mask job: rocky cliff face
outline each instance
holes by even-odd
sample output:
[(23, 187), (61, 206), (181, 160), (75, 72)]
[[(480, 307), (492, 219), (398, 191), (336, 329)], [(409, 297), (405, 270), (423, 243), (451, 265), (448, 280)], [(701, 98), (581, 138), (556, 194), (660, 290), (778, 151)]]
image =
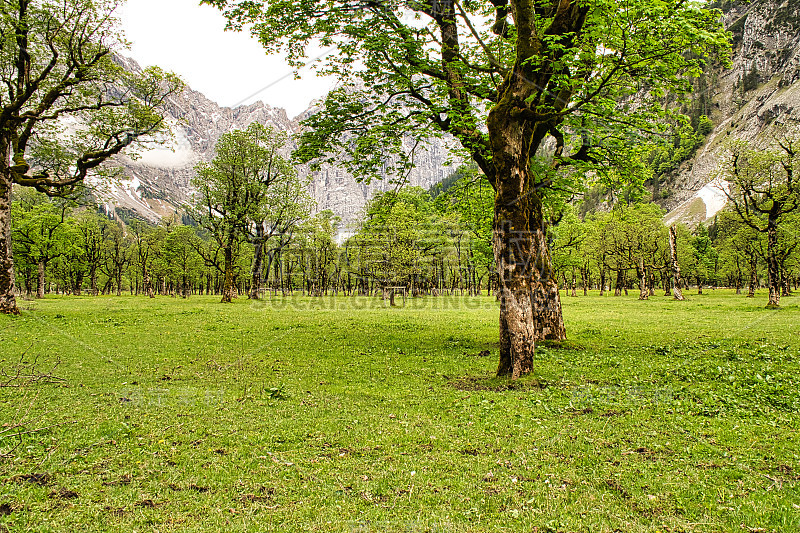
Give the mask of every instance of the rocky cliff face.
[[(778, 132), (788, 128), (800, 132), (800, 0), (720, 0), (713, 5), (723, 11), (725, 24), (734, 37), (731, 68), (711, 67), (693, 98), (703, 100), (703, 112), (712, 118), (715, 127), (693, 158), (685, 162), (662, 186), (671, 190), (672, 194), (658, 201), (671, 211), (666, 221), (679, 220), (693, 224), (712, 218), (725, 204), (724, 185), (718, 178), (719, 166), (731, 141), (740, 140), (757, 147), (767, 147)], [(213, 148), (217, 139), (230, 129), (245, 129), (253, 120), (292, 132), (300, 130), (299, 119), (312, 112), (313, 108), (291, 120), (284, 110), (259, 103), (232, 109), (221, 107), (197, 92), (188, 89), (170, 103), (170, 121), (174, 135), (168, 144), (143, 151), (138, 159), (118, 158), (127, 177), (99, 192), (109, 203), (155, 222), (161, 217), (178, 212), (192, 193), (190, 182), (196, 163), (213, 159)], [(330, 209), (348, 225), (357, 221), (365, 203), (377, 192), (394, 188), (396, 176), (385, 176), (368, 184), (356, 182), (344, 169), (326, 166), (312, 174), (305, 166), (298, 169), (300, 175), (311, 177), (310, 192), (319, 210)], [(454, 168), (446, 166), (448, 151), (444, 141), (437, 141), (416, 153), (417, 168), (407, 177), (410, 184), (428, 188), (448, 175)], [(139, 68), (131, 61), (128, 68)]]
[(776, 136), (787, 130), (800, 134), (800, 2), (796, 0), (739, 0), (715, 3), (723, 11), (725, 24), (733, 37), (732, 66), (726, 69), (716, 68), (709, 73), (708, 90), (712, 105), (710, 117), (716, 126), (692, 159), (682, 165), (672, 184), (675, 195), (666, 202), (667, 207), (674, 208), (668, 219), (697, 223), (712, 217), (724, 205), (725, 196), (721, 189), (724, 185), (718, 178), (720, 164), (731, 141), (743, 141), (752, 146), (768, 148)]
[[(169, 120), (173, 135), (165, 144), (148, 146), (135, 157), (121, 156), (116, 161), (123, 169), (124, 177), (113, 184), (97, 185), (97, 195), (109, 206), (126, 211), (156, 223), (164, 216), (180, 213), (192, 195), (191, 181), (196, 163), (213, 159), (215, 142), (223, 134), (234, 129), (244, 129), (254, 121), (293, 133), (300, 130), (299, 120), (314, 108), (291, 120), (283, 108), (274, 108), (261, 102), (235, 108), (221, 107), (198, 92), (188, 88), (171, 100), (168, 110)], [(396, 186), (396, 177), (384, 175), (368, 184), (358, 182), (343, 169), (325, 165), (319, 171), (311, 172), (308, 167), (298, 167), (300, 176), (310, 177), (309, 192), (316, 202), (316, 211), (329, 209), (342, 218), (345, 225), (352, 225), (359, 217), (365, 204), (376, 192), (388, 190)], [(416, 151), (415, 158), (417, 166), (407, 178), (408, 184), (427, 188), (440, 181), (453, 170), (447, 166), (448, 152), (443, 141), (435, 141), (430, 145)], [(133, 61), (125, 60), (128, 69), (139, 69)]]

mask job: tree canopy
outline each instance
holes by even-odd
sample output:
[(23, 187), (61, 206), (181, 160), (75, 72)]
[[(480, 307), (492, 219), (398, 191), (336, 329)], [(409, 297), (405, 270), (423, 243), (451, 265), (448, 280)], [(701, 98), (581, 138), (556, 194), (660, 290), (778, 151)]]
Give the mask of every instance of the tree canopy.
[(104, 174), (103, 162), (144, 138), (151, 138), (165, 127), (163, 107), (168, 97), (182, 88), (178, 78), (157, 68), (136, 72), (125, 69), (116, 54), (124, 48), (113, 14), (119, 2), (108, 0), (62, 0), (54, 2), (31, 0), (10, 0), (0, 4), (0, 162), (0, 312), (16, 313), (10, 231), (10, 197), (12, 184), (31, 187), (50, 195), (62, 195), (72, 192), (87, 176)]
[(493, 243), (501, 290), (499, 375), (519, 376), (531, 371), (535, 341), (543, 338), (562, 339), (566, 336), (546, 235), (544, 203), (568, 197), (594, 179), (614, 183), (645, 179), (643, 160), (648, 150), (642, 133), (657, 134), (665, 130), (662, 120), (670, 111), (663, 98), (687, 92), (709, 59), (725, 53), (727, 41), (719, 13), (692, 1), (536, 0), (461, 1), (457, 0), (349, 0), (344, 2), (272, 0), (203, 0), (224, 10), (233, 28), (249, 28), (270, 52), (284, 53), (295, 66), (305, 62), (311, 46), (331, 47), (317, 70), (341, 79), (340, 87), (329, 94), (319, 112), (308, 117), (297, 155), (304, 161), (340, 160), (357, 176), (369, 179), (382, 168), (401, 176), (414, 162), (414, 147), (429, 137), (450, 134), (483, 172), (495, 191)]

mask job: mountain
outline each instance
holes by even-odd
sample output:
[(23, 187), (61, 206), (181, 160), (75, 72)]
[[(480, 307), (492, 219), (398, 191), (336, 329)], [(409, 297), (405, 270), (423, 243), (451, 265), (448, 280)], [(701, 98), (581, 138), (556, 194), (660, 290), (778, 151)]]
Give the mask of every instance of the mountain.
[[(711, 5), (722, 10), (725, 25), (732, 34), (733, 46), (730, 67), (712, 66), (697, 83), (688, 111), (696, 115), (709, 115), (713, 128), (693, 156), (653, 185), (654, 199), (669, 211), (666, 222), (679, 221), (694, 224), (710, 219), (725, 205), (724, 183), (718, 179), (720, 161), (725, 157), (728, 144), (733, 140), (745, 141), (752, 146), (766, 148), (780, 129), (800, 125), (800, 1), (794, 0), (721, 0)], [(155, 222), (162, 216), (179, 212), (190, 197), (192, 190), (190, 182), (196, 162), (212, 160), (215, 141), (226, 131), (245, 128), (254, 120), (295, 134), (300, 128), (300, 119), (315, 111), (313, 106), (297, 117), (289, 118), (285, 110), (260, 103), (234, 108), (221, 107), (200, 93), (188, 88), (169, 103), (169, 119), (174, 135), (166, 145), (145, 150), (138, 159), (121, 156), (118, 160), (124, 170), (125, 178), (98, 193), (109, 205)], [(306, 167), (298, 168), (300, 174), (311, 178), (309, 190), (319, 210), (330, 209), (348, 225), (356, 222), (366, 202), (377, 192), (394, 188), (391, 175), (367, 184), (359, 183), (342, 168), (325, 166), (314, 173)], [(450, 174), (454, 169), (446, 165), (449, 155), (445, 141), (436, 140), (415, 154), (416, 168), (409, 177), (409, 184), (428, 188)], [(125, 60), (127, 68), (138, 69), (134, 61)]]
[(713, 5), (723, 11), (725, 27), (732, 33), (733, 45), (730, 68), (715, 67), (710, 69), (693, 97), (696, 102), (707, 97), (714, 128), (692, 158), (682, 164), (678, 171), (669, 178), (666, 185), (675, 193), (662, 203), (671, 210), (666, 219), (667, 223), (678, 220), (694, 224), (710, 219), (725, 205), (724, 183), (719, 178), (720, 163), (726, 155), (726, 149), (731, 141), (742, 141), (753, 147), (766, 149), (777, 135), (788, 128), (797, 131), (800, 124), (800, 3), (796, 0), (739, 0), (717, 2)]
[[(216, 141), (222, 134), (235, 129), (244, 129), (254, 121), (293, 133), (300, 131), (300, 119), (315, 111), (313, 106), (295, 118), (289, 118), (285, 110), (259, 102), (234, 108), (222, 107), (191, 88), (186, 88), (181, 94), (171, 99), (167, 109), (172, 135), (163, 145), (151, 144), (135, 156), (125, 155), (116, 158), (115, 162), (122, 167), (124, 177), (110, 184), (94, 183), (96, 194), (109, 210), (115, 209), (157, 223), (162, 217), (180, 213), (192, 194), (191, 180), (196, 163), (213, 160)], [(309, 193), (316, 202), (316, 211), (329, 209), (342, 219), (345, 226), (355, 223), (368, 200), (376, 193), (394, 188), (392, 176), (384, 175), (368, 184), (357, 182), (345, 169), (324, 165), (317, 171), (312, 171), (306, 166), (297, 167), (301, 177), (310, 177)], [(435, 140), (429, 145), (417, 150), (415, 157), (416, 167), (408, 177), (408, 184), (427, 189), (450, 174), (453, 169), (448, 166), (449, 154), (444, 141)], [(131, 70), (140, 69), (134, 60), (121, 59), (125, 67)]]

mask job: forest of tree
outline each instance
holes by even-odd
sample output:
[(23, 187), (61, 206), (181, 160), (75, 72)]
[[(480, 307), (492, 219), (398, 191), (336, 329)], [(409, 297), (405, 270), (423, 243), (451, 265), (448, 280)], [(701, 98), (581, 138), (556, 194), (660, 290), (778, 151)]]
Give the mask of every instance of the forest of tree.
[[(167, 295), (185, 297), (195, 294), (223, 294), (225, 282), (224, 249), (230, 248), (233, 296), (259, 298), (263, 293), (281, 295), (382, 295), (385, 287), (405, 287), (410, 296), (455, 294), (462, 295), (496, 294), (497, 286), (496, 267), (491, 245), (492, 191), (485, 179), (467, 169), (431, 191), (411, 187), (378, 195), (369, 203), (357, 231), (347, 231), (330, 211), (293, 217), (291, 223), (267, 228), (268, 237), (255, 243), (248, 232), (237, 233), (232, 243), (215, 238), (213, 230), (196, 223), (184, 224), (174, 217), (155, 226), (139, 220), (107, 216), (104, 211), (22, 189), (13, 202), (14, 254), (19, 291), (28, 297), (41, 297), (49, 293)], [(620, 201), (610, 208), (580, 216), (580, 204), (561, 209), (548, 234), (556, 277), (564, 297), (585, 294), (591, 290), (618, 296), (634, 289), (642, 299), (655, 295), (672, 295), (673, 279), (668, 228), (662, 221), (665, 212), (653, 203)], [(709, 225), (676, 225), (678, 263), (684, 288), (700, 291), (726, 286), (751, 297), (757, 288), (769, 286), (769, 237), (743, 221), (731, 207), (718, 214)], [(800, 238), (795, 231), (779, 232), (775, 252), (780, 293), (788, 295), (800, 285)], [(799, 227), (800, 217), (795, 213), (786, 226)], [(260, 246), (264, 257), (256, 263), (256, 247)], [(259, 277), (253, 277), (253, 265), (260, 265)]]
[[(768, 287), (771, 308), (796, 285), (796, 227), (798, 206), (796, 145), (786, 137), (773, 152), (761, 155), (733, 145), (723, 171), (731, 207), (708, 226), (665, 228), (662, 213), (644, 192), (648, 183), (656, 200), (667, 192), (659, 183), (695, 153), (713, 127), (706, 87), (709, 67), (727, 65), (731, 41), (718, 11), (710, 6), (679, 1), (456, 2), (318, 2), (203, 0), (221, 9), (233, 29), (250, 29), (269, 52), (280, 53), (295, 67), (305, 64), (308, 48), (321, 43), (335, 50), (320, 56), (319, 72), (338, 77), (339, 83), (304, 121), (292, 154), (285, 148), (288, 136), (258, 124), (220, 137), (214, 160), (197, 166), (192, 184), (197, 193), (181, 217), (153, 226), (137, 219), (123, 220), (71, 203), (86, 177), (108, 178), (113, 156), (165, 132), (168, 99), (183, 87), (175, 76), (155, 68), (133, 75), (116, 62), (114, 3), (66, 0), (67, 11), (22, 0), (12, 3), (3, 22), (7, 39), (0, 131), (0, 312), (17, 313), (14, 289), (40, 297), (49, 292), (171, 294), (216, 293), (225, 303), (242, 294), (257, 300), (266, 290), (283, 294), (374, 294), (398, 286), (410, 294), (493, 293), (500, 303), (498, 374), (517, 378), (531, 371), (536, 340), (566, 338), (560, 297), (593, 288), (620, 294), (636, 287), (642, 300), (662, 289), (680, 299), (682, 285), (703, 286)], [(294, 165), (336, 162), (362, 181), (374, 178), (378, 169), (398, 177), (414, 168), (414, 147), (446, 135), (466, 168), (433, 191), (398, 189), (371, 199), (357, 228), (346, 228), (329, 212), (316, 213)], [(84, 125), (69, 134), (66, 119)]]

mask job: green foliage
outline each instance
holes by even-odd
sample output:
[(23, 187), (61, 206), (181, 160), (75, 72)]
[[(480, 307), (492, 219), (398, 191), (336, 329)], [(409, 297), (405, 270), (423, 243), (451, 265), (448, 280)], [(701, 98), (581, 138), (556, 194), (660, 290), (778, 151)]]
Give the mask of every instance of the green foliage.
[(705, 115), (700, 116), (696, 130), (699, 135), (706, 137), (713, 131), (714, 125), (712, 121)]
[(671, 143), (656, 148), (649, 155), (649, 165), (656, 176), (664, 176), (677, 170), (681, 163), (690, 159), (694, 156), (698, 148), (703, 145), (707, 136), (713, 131), (714, 124), (707, 116), (703, 115), (698, 118), (696, 126), (692, 127), (685, 119), (677, 122), (672, 130)]
[(395, 286), (410, 283), (412, 279), (427, 271), (437, 249), (442, 246), (446, 230), (443, 221), (438, 219), (435, 215), (430, 198), (424, 190), (417, 188), (405, 188), (395, 192), (388, 192), (376, 195), (367, 206), (366, 213), (361, 229), (349, 245), (359, 249), (358, 273), (380, 280), (381, 285)]
[[(484, 126), (490, 111), (503, 107), (501, 86), (508, 88), (514, 76), (523, 76), (536, 88), (520, 105), (520, 116), (538, 129), (532, 152), (538, 151), (544, 138), (552, 136), (558, 149), (545, 149), (533, 159), (542, 169), (531, 169), (532, 184), (546, 196), (569, 196), (584, 189), (587, 179), (605, 181), (608, 185), (644, 181), (641, 157), (631, 157), (631, 147), (647, 152), (648, 132), (666, 132), (663, 99), (667, 94), (685, 94), (691, 90), (691, 78), (700, 75), (708, 58), (726, 54), (727, 34), (722, 30), (717, 12), (679, 1), (618, 3), (610, 0), (575, 3), (568, 10), (523, 3), (497, 6), (483, 2), (401, 3), (320, 2), (205, 0), (223, 10), (234, 29), (250, 28), (269, 52), (284, 54), (295, 67), (305, 63), (309, 46), (335, 46), (336, 51), (321, 58), (316, 70), (338, 78), (341, 85), (327, 96), (319, 111), (307, 119), (297, 154), (302, 161), (333, 161), (343, 164), (357, 177), (368, 180), (382, 173), (401, 177), (413, 163), (413, 147), (431, 137), (450, 133), (460, 142), (463, 154), (470, 156), (492, 182), (506, 176), (495, 176), (491, 144)], [(564, 30), (580, 19), (576, 32)]]
[(298, 257), (298, 262), (304, 270), (304, 275), (307, 285), (306, 289), (309, 295), (323, 296), (323, 291), (327, 291), (338, 272), (337, 265), (338, 247), (335, 239), (340, 225), (340, 219), (329, 210), (324, 210), (307, 220), (297, 228), (297, 235), (288, 251), (290, 253), (294, 252)]
[(566, 271), (580, 268), (584, 265), (586, 256), (585, 249), (587, 242), (587, 226), (578, 216), (573, 208), (568, 208), (564, 212), (560, 220), (553, 230), (551, 249), (553, 260), (553, 266), (556, 272), (562, 276), (566, 276)]
[(0, 18), (2, 49), (0, 53), (0, 77), (3, 81), (2, 113), (0, 130), (14, 163), (4, 177), (20, 185), (33, 187), (50, 194), (72, 192), (86, 176), (107, 174), (103, 163), (112, 156), (144, 139), (151, 140), (165, 128), (163, 111), (166, 98), (182, 89), (182, 84), (176, 76), (153, 66), (138, 73), (127, 71), (115, 56), (122, 48), (114, 12), (117, 3), (109, 0), (68, 0), (60, 4), (16, 0), (4, 4)]
[(47, 264), (50, 260), (70, 252), (73, 245), (72, 240), (74, 236), (72, 229), (68, 223), (68, 217), (71, 210), (68, 202), (48, 199), (45, 195), (27, 190), (20, 190), (18, 196), (12, 206), (13, 234), (13, 242), (15, 246), (15, 253), (34, 265), (40, 262)]
[[(292, 228), (308, 213), (310, 201), (302, 183), (297, 179), (295, 170), (282, 153), (288, 140), (288, 134), (254, 122), (245, 130), (236, 130), (222, 134), (215, 147), (216, 155), (212, 162), (198, 164), (192, 182), (197, 190), (193, 218), (214, 239), (214, 244), (196, 247), (206, 264), (215, 268), (224, 275), (223, 301), (231, 300), (236, 279), (243, 270), (242, 242), (247, 239), (258, 243), (257, 254), (262, 252), (264, 243), (274, 236), (291, 235)], [(282, 240), (280, 246), (288, 244)]]

